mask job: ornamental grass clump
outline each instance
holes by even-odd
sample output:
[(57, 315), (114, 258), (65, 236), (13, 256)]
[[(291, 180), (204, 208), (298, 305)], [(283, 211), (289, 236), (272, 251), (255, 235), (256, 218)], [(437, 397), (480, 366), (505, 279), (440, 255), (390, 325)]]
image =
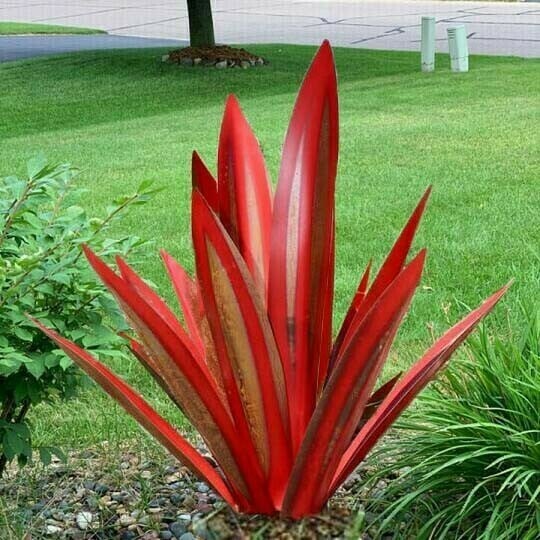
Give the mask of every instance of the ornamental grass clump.
[(467, 348), (467, 354), (455, 361), (442, 378), (420, 397), (417, 407), (401, 421), (395, 442), (383, 446), (380, 456), (392, 465), (380, 473), (386, 477), (396, 472), (398, 479), (390, 485), (381, 502), (394, 500), (385, 508), (379, 506), (373, 509), (381, 514), (382, 530), (395, 530), (395, 523), (401, 522), (407, 525), (404, 536), (408, 538), (455, 538), (459, 539), (536, 540), (540, 537), (540, 310), (538, 306), (524, 310), (523, 328), (518, 334), (506, 339), (490, 339), (484, 328)]
[(505, 291), (504, 287), (437, 341), (403, 379), (396, 377), (378, 389), (374, 387), (421, 276), (426, 253), (423, 249), (410, 262), (406, 260), (430, 191), (427, 190), (370, 286), (368, 266), (335, 341), (332, 330), (335, 236), (334, 192), (338, 153), (338, 111), (336, 77), (331, 47), (326, 41), (318, 52), (302, 84), (286, 137), (277, 189), (273, 195), (261, 150), (234, 96), (228, 98), (219, 141), (217, 182), (197, 154), (193, 154), (192, 232), (197, 276), (192, 279), (168, 253), (161, 254), (182, 309), (182, 323), (161, 298), (119, 257), (117, 273), (86, 248), (87, 259), (117, 299), (134, 331), (130, 348), (201, 435), (220, 467), (214, 469), (179, 432), (127, 385), (86, 352), (48, 328), (42, 329), (177, 458), (210, 484), (233, 508), (243, 513), (280, 514), (295, 518), (318, 512), (417, 393), (427, 384), (479, 320), (492, 309)]

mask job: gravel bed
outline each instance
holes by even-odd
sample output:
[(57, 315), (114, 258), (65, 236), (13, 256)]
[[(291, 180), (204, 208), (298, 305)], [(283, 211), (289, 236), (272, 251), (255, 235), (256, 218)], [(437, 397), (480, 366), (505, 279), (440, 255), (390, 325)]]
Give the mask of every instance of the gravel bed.
[[(363, 507), (359, 502), (370, 497), (370, 491), (360, 483), (360, 475), (369, 471), (369, 465), (364, 465), (365, 470), (355, 473), (320, 515), (295, 522), (284, 519), (237, 515), (204, 483), (199, 481), (184, 467), (160, 451), (148, 454), (123, 450), (110, 451), (105, 444), (95, 449), (71, 454), (66, 464), (56, 461), (47, 467), (33, 465), (20, 470), (12, 467), (7, 477), (0, 482), (0, 513), (10, 516), (9, 523), (4, 524), (0, 514), (0, 538), (49, 539), (70, 539), (171, 540), (267, 538), (295, 539), (350, 538), (350, 529), (361, 513), (364, 525), (374, 517), (362, 513)], [(385, 485), (379, 483), (372, 491), (383, 493)], [(354, 538), (371, 539), (368, 533), (358, 533)], [(2, 533), (2, 527), (7, 527), (9, 535)]]

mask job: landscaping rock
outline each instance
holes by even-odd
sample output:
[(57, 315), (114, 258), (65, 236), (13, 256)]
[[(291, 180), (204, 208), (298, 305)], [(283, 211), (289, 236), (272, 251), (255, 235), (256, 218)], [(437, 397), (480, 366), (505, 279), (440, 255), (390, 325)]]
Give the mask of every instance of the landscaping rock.
[(207, 493), (209, 490), (209, 486), (202, 482), (196, 482), (194, 485), (195, 488), (198, 492), (203, 493)]
[(177, 538), (180, 538), (183, 534), (187, 532), (187, 523), (183, 521), (177, 521), (170, 524), (169, 527), (170, 532)]
[(46, 530), (46, 534), (51, 535), (57, 535), (61, 533), (62, 533), (63, 529), (61, 527), (54, 525), (47, 525)]
[(183, 502), (184, 496), (177, 493), (173, 493), (170, 497), (170, 499), (171, 503), (177, 506), (178, 506)]
[(136, 523), (137, 519), (132, 516), (128, 514), (123, 514), (122, 516), (121, 514), (119, 521), (121, 526), (126, 527), (127, 527)]
[(194, 508), (196, 506), (197, 502), (194, 497), (190, 496), (192, 495), (188, 495), (184, 497), (183, 502), (184, 507), (190, 510)]
[(242, 48), (232, 47), (224, 45), (219, 45), (212, 47), (186, 47), (171, 51), (168, 55), (167, 61), (185, 66), (195, 66), (199, 65), (208, 66), (215, 66), (219, 69), (223, 69), (227, 67), (242, 67), (246, 68), (256, 64), (261, 60), (261, 65), (266, 63), (263, 59)]
[(76, 523), (79, 528), (80, 529), (84, 531), (90, 527), (92, 522), (93, 516), (91, 512), (81, 512), (77, 515), (76, 519)]

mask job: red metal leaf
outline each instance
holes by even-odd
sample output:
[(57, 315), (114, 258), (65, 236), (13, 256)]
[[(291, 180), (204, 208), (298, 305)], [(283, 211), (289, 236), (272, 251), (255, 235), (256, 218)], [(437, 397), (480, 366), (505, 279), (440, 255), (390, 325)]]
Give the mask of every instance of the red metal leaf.
[(373, 393), (369, 399), (363, 412), (360, 424), (363, 425), (375, 412), (382, 402), (386, 397), (398, 381), (402, 374), (400, 371), (398, 374), (389, 380), (380, 387)]
[(214, 381), (208, 374), (208, 370), (191, 355), (185, 344), (138, 292), (116, 274), (87, 247), (83, 247), (89, 262), (108, 288), (113, 292), (144, 345), (154, 359), (176, 398), (182, 405), (182, 409), (204, 438), (230, 482), (246, 499), (256, 507), (260, 506), (260, 481), (256, 477), (256, 464), (246, 455), (245, 444), (238, 436), (236, 426), (215, 389)]
[(272, 194), (265, 163), (259, 144), (240, 108), (236, 98), (231, 95), (227, 101), (220, 134), (218, 156), (219, 212), (220, 220), (244, 259), (263, 298), (266, 296), (272, 212)]
[(189, 334), (195, 346), (202, 351), (204, 351), (204, 345), (201, 338), (199, 329), (201, 322), (204, 317), (204, 309), (202, 305), (197, 284), (174, 258), (163, 249), (160, 253), (165, 266), (172, 283), (181, 308), (183, 317)]
[(508, 289), (508, 285), (502, 288), (490, 297), (481, 305), (443, 335), (424, 355), (392, 390), (354, 439), (343, 456), (334, 478), (329, 495), (339, 486), (364, 458), (369, 451), (388, 428), (421, 390), (431, 381), (437, 372), (472, 331), (482, 318), (490, 312)]
[[(379, 297), (400, 272), (405, 264), (409, 252), (420, 221), (425, 209), (432, 187), (428, 187), (399, 236), (365, 296), (361, 304), (355, 312), (353, 319), (361, 320), (367, 313), (375, 303)], [(339, 348), (334, 348), (332, 355), (338, 363), (340, 352), (346, 346), (351, 336), (350, 329), (351, 319), (347, 328), (340, 330), (344, 335), (340, 343), (335, 342)]]
[(174, 314), (167, 305), (151, 287), (118, 255), (116, 258), (117, 265), (123, 279), (133, 290), (137, 294), (141, 296), (147, 303), (156, 312), (183, 343), (186, 348), (189, 352), (199, 363), (202, 367), (203, 356), (203, 352), (186, 333), (184, 329)]
[(272, 226), (268, 302), (269, 315), (285, 370), (291, 408), (291, 424), (294, 450), (298, 448), (315, 406), (318, 389), (324, 378), (331, 348), (331, 331), (334, 266), (334, 195), (338, 148), (338, 115), (336, 77), (332, 51), (326, 40), (319, 50), (304, 80), (297, 99), (284, 145), (279, 181), (275, 197)]
[(213, 341), (206, 317), (198, 283), (192, 279), (176, 260), (162, 249), (161, 254), (181, 306), (188, 330), (196, 346), (200, 348), (202, 355), (215, 382), (222, 401), (228, 409), (228, 404), (219, 362), (217, 358)]
[(52, 330), (44, 326), (32, 317), (33, 322), (50, 338), (57, 343), (64, 352), (92, 378), (172, 454), (189, 468), (192, 472), (206, 481), (233, 507), (238, 507), (229, 488), (222, 478), (203, 456), (198, 453), (181, 435), (142, 398), (128, 385), (102, 364), (85, 351), (72, 342), (63, 338)]
[(251, 451), (250, 441), (256, 450), (262, 469), (268, 477), (268, 487), (275, 505), (280, 502), (291, 465), (286, 389), (282, 368), (273, 336), (261, 298), (243, 259), (222, 225), (200, 194), (195, 190), (193, 194), (193, 238), (196, 256), (197, 271), (207, 315), (221, 367), (224, 384), (239, 435), (244, 439), (246, 452)]
[(337, 337), (333, 346), (329, 372), (330, 374), (335, 363), (337, 354), (341, 348), (342, 343), (356, 314), (365, 298), (368, 289), (369, 279), (372, 263), (370, 260), (361, 279), (354, 297), (344, 319)]
[(134, 339), (124, 336), (124, 338), (128, 340), (129, 348), (132, 353), (159, 385), (167, 394), (172, 401), (176, 403), (178, 407), (182, 406), (177, 402), (175, 397), (166, 380), (160, 371), (159, 366), (144, 347), (143, 345)]
[(219, 212), (218, 187), (216, 180), (210, 172), (197, 152), (192, 152), (192, 182), (194, 189), (198, 189), (214, 212)]
[(343, 352), (343, 358), (335, 367), (325, 388), (308, 428), (293, 469), (283, 508), (287, 514), (297, 517), (319, 511), (325, 501), (336, 468), (361, 419), (363, 412), (401, 321), (408, 307), (421, 276), (425, 258), (424, 249), (392, 282), (363, 320), (353, 330), (353, 336)]

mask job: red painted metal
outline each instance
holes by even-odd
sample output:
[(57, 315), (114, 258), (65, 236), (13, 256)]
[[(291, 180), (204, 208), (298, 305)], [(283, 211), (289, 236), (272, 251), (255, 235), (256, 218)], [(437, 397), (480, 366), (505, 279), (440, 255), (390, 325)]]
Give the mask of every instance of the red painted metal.
[(407, 374), (395, 376), (375, 391), (375, 385), (421, 276), (426, 250), (406, 262), (431, 190), (426, 191), (370, 286), (371, 262), (365, 271), (334, 343), (332, 337), (335, 236), (334, 195), (338, 148), (338, 110), (336, 75), (331, 47), (324, 41), (304, 79), (287, 133), (274, 201), (261, 149), (234, 96), (228, 99), (219, 141), (217, 182), (196, 152), (193, 156), (192, 230), (197, 274), (193, 279), (168, 253), (161, 253), (182, 310), (182, 323), (160, 297), (121, 259), (117, 260), (119, 275), (85, 247), (88, 261), (119, 302), (137, 337), (127, 337), (131, 350), (200, 433), (221, 468), (216, 470), (135, 392), (95, 358), (49, 329), (35, 323), (175, 456), (213, 487), (232, 507), (241, 512), (285, 515), (296, 519), (317, 512), (422, 388), (429, 382), (476, 325), (493, 308), (507, 289), (503, 288), (444, 335)]

